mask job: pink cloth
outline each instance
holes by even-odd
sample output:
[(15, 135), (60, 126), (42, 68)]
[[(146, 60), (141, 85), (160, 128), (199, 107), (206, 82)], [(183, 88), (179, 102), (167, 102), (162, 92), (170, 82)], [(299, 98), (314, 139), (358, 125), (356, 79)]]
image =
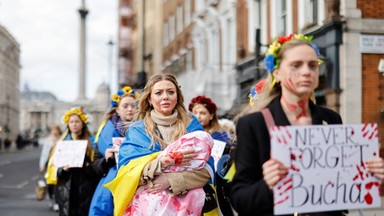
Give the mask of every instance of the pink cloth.
[[(161, 216), (200, 216), (204, 205), (205, 198), (205, 194), (202, 188), (189, 190), (187, 194), (176, 196), (167, 191), (163, 191), (155, 194), (151, 194), (147, 192), (147, 185), (138, 188), (134, 197), (131, 203), (125, 211), (124, 215), (129, 216), (148, 216), (152, 215)], [(195, 150), (196, 155), (189, 163), (189, 165), (175, 165), (166, 167), (162, 172), (176, 172), (197, 170), (203, 168), (206, 164), (210, 157), (212, 148), (214, 143), (213, 140), (209, 134), (203, 131), (194, 131), (183, 136), (176, 141), (165, 148), (163, 152), (157, 157), (162, 157), (173, 151), (177, 151), (191, 149)]]

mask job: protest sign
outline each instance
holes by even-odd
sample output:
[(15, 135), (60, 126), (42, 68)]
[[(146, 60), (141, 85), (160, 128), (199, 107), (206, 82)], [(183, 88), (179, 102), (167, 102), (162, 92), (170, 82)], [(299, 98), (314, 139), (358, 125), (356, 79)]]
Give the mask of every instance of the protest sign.
[(119, 148), (121, 144), (125, 139), (125, 137), (113, 137), (112, 140), (113, 145), (112, 148), (117, 151), (114, 153), (116, 162), (117, 169), (118, 168), (118, 164), (119, 160), (118, 161), (119, 155)]
[(226, 143), (222, 141), (216, 140), (214, 138), (214, 144), (212, 149), (211, 150), (211, 156), (212, 156), (214, 160), (214, 165), (216, 171), (217, 169), (217, 164), (223, 153), (226, 145)]
[(274, 187), (274, 215), (310, 212), (329, 211), (336, 210), (379, 207), (382, 202), (379, 193), (381, 181), (366, 170), (365, 165), (368, 160), (379, 157), (378, 129), (377, 124), (362, 124), (360, 125), (299, 126), (273, 127), (271, 131), (271, 157), (283, 163), (289, 170), (289, 174)]
[(86, 150), (88, 142), (87, 140), (65, 140), (63, 141), (59, 141), (56, 145), (56, 146), (53, 158), (53, 165), (57, 167), (62, 167), (66, 166), (71, 167), (82, 167), (83, 165), (84, 160), (86, 152)]

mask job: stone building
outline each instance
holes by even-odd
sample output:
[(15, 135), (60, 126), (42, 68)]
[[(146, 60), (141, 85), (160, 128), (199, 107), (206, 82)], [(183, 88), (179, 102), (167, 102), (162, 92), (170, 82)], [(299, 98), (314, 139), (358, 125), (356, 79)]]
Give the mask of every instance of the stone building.
[(0, 129), (0, 138), (3, 139), (8, 136), (13, 140), (19, 131), (19, 103), (20, 93), (19, 89), (20, 71), (21, 67), (20, 62), (20, 46), (14, 37), (8, 32), (6, 28), (0, 25)]
[(63, 124), (62, 117), (71, 107), (82, 106), (92, 115), (92, 120), (89, 126), (91, 132), (95, 133), (104, 116), (106, 111), (108, 110), (110, 94), (108, 85), (105, 83), (101, 83), (98, 88), (94, 98), (80, 104), (77, 102), (69, 102), (59, 101), (51, 92), (46, 92), (32, 91), (28, 89), (24, 89), (21, 95), (20, 118), (20, 132), (23, 134), (28, 134), (30, 135), (38, 131), (44, 133), (48, 132), (50, 127), (54, 124), (58, 124), (64, 129), (65, 125)]

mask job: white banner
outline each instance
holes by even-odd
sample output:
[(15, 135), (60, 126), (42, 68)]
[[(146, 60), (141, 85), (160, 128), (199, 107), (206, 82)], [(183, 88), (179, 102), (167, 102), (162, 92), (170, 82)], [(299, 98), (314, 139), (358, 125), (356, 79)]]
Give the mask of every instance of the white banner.
[(57, 167), (62, 167), (66, 166), (71, 167), (82, 167), (83, 165), (84, 160), (86, 152), (88, 140), (66, 140), (64, 141), (59, 141), (56, 145), (56, 146), (53, 158), (53, 165)]
[(274, 215), (311, 212), (379, 207), (381, 203), (381, 198), (379, 194), (380, 186), (380, 181), (365, 169), (365, 165), (367, 160), (379, 157), (378, 129), (377, 124), (366, 124), (362, 125), (297, 126), (274, 127), (271, 134), (271, 156), (285, 165), (289, 170), (289, 174), (274, 187)]

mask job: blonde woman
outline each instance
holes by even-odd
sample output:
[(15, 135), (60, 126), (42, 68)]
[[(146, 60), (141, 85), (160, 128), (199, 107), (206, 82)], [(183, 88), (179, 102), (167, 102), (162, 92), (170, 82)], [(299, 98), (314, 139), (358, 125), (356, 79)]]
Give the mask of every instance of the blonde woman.
[[(160, 74), (152, 76), (145, 87), (140, 100), (138, 113), (136, 117), (137, 121), (131, 124), (126, 135), (126, 140), (122, 143), (119, 153), (119, 171), (115, 180), (106, 186), (114, 193), (115, 215), (130, 214), (131, 210), (130, 204), (139, 185), (144, 185), (148, 184), (148, 193), (170, 193), (176, 196), (188, 193), (190, 189), (202, 188), (207, 184), (210, 179), (210, 171), (213, 176), (212, 169), (207, 166), (199, 170), (170, 173), (163, 172), (163, 169), (172, 161), (178, 161), (178, 165), (186, 163), (195, 156), (195, 152), (191, 150), (181, 150), (171, 156), (166, 161), (156, 157), (161, 151), (187, 133), (195, 131), (203, 131), (203, 128), (196, 118), (188, 114), (184, 106), (184, 100), (178, 83), (174, 76), (170, 74)], [(176, 203), (170, 203), (169, 210), (174, 211)], [(153, 212), (148, 215), (161, 215), (161, 212)]]

